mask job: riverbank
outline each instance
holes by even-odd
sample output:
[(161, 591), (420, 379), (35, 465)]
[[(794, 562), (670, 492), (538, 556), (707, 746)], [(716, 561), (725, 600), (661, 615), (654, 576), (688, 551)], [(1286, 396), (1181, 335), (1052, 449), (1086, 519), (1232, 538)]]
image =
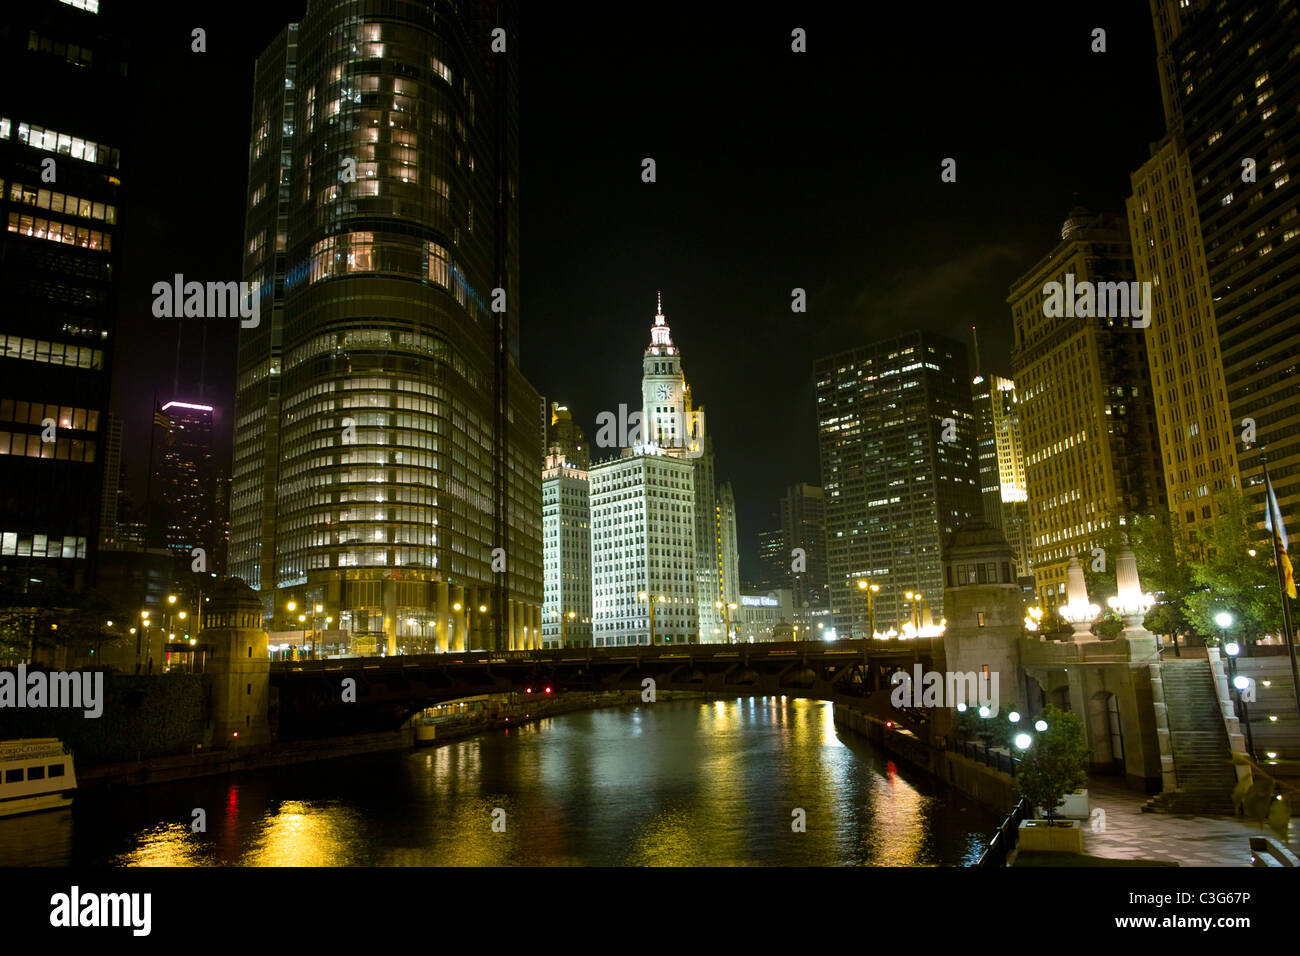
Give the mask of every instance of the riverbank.
[[(416, 745), (415, 728), (409, 724), (397, 731), (307, 740), (150, 758), (142, 760), (76, 767), (79, 789), (90, 790), (114, 787), (146, 786), (188, 779), (231, 774), (395, 750), (413, 749)], [(502, 729), (522, 726), (562, 714), (635, 704), (641, 700), (639, 691), (563, 695), (499, 708), (496, 716), (438, 726), (436, 738), (423, 742), (432, 745)], [(708, 699), (711, 695), (696, 692), (660, 692), (657, 698), (665, 700)]]
[(1015, 777), (959, 754), (934, 746), (897, 725), (887, 727), (886, 722), (844, 700), (835, 700), (833, 704), (835, 725), (863, 737), (915, 767), (926, 772), (938, 782), (949, 785), (977, 803), (1000, 816), (1005, 816), (1016, 803)]

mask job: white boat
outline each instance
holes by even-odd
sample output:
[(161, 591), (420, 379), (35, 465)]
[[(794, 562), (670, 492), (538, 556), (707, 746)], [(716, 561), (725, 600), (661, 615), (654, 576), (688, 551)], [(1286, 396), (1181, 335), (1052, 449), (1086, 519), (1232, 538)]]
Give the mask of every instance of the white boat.
[(57, 738), (31, 738), (0, 741), (0, 817), (70, 807), (77, 787), (72, 755), (68, 748)]

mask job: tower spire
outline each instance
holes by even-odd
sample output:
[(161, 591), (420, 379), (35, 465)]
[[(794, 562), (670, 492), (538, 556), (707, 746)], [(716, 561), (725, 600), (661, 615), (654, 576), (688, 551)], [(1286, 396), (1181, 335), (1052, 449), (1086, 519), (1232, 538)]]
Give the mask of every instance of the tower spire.
[(657, 304), (656, 319), (663, 319), (662, 300), (662, 295), (660, 290), (657, 294)]

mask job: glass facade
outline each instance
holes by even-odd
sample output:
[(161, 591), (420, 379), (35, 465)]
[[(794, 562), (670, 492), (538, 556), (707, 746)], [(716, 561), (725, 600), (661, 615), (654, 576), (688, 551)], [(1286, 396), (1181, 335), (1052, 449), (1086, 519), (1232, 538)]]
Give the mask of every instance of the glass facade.
[(0, 35), (0, 261), (0, 504), (0, 575), (44, 577), (52, 572), (73, 589), (94, 585), (99, 542), (110, 371), (115, 330), (121, 178), (126, 65), (122, 25), (112, 11), (99, 12), (96, 3), (35, 0), (6, 10), (7, 25)]
[[(301, 25), (289, 28), (259, 62), (252, 138), (246, 276), (264, 289), (263, 328), (245, 333), (236, 428), (234, 568), (265, 595), (278, 594), (268, 608), (281, 623), (288, 601), (324, 607), (345, 626), (357, 652), (465, 648), (501, 649), (540, 646), (542, 400), (518, 372), (513, 65), (509, 59), (469, 55), (487, 44), (491, 25), (445, 3), (312, 2)], [(490, 309), (497, 288), (505, 291), (505, 317)]]

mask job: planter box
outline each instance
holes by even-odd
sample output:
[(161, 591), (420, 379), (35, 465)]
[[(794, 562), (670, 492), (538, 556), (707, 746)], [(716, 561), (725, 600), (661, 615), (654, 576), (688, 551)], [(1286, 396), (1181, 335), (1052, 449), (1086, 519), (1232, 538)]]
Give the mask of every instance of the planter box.
[(1038, 851), (1084, 853), (1084, 832), (1079, 821), (1057, 821), (1056, 825), (1049, 825), (1047, 820), (1024, 820), (1019, 824), (1017, 848), (1021, 851)]
[[(1087, 788), (1065, 795), (1062, 804), (1056, 808), (1057, 816), (1071, 819), (1086, 820), (1090, 817), (1090, 806)], [(1043, 815), (1042, 807), (1038, 812)]]

